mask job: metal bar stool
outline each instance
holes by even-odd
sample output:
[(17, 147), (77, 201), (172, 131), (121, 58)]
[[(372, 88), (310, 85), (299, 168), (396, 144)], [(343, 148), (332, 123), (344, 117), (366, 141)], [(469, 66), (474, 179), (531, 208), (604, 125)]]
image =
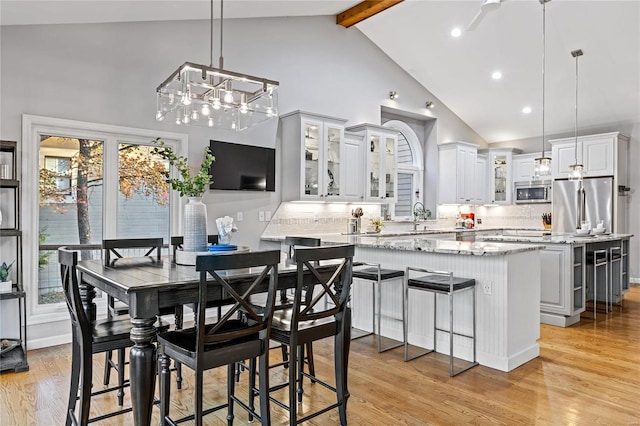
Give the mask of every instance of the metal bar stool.
[(605, 307), (604, 312), (609, 313), (609, 276), (607, 254), (607, 249), (602, 249), (600, 250), (595, 250), (592, 252), (587, 254), (588, 258), (587, 261), (590, 262), (593, 269), (593, 318), (595, 321), (596, 317), (598, 296), (598, 268), (605, 267), (605, 272), (604, 276), (605, 282), (605, 289), (604, 293), (605, 297)]
[[(381, 307), (381, 286), (382, 282), (390, 280), (404, 277), (405, 273), (403, 270), (386, 269), (382, 268), (380, 264), (376, 263), (359, 262), (363, 265), (370, 267), (353, 271), (353, 278), (357, 278), (363, 280), (371, 281), (372, 287), (372, 331), (352, 338), (353, 340), (368, 336), (376, 333), (376, 320), (377, 322), (377, 332), (378, 338), (377, 347), (378, 353), (384, 352), (404, 345), (406, 340), (397, 344), (382, 349), (381, 334), (381, 318), (382, 314)], [(404, 331), (406, 321), (405, 308), (403, 301), (402, 312), (402, 322)]]
[[(405, 354), (405, 361), (409, 361), (430, 353), (436, 350), (436, 338), (437, 331), (448, 332), (450, 337), (449, 342), (450, 376), (452, 377), (465, 371), (477, 365), (476, 356), (476, 300), (475, 287), (476, 283), (475, 279), (471, 279), (454, 277), (452, 273), (411, 267), (407, 267), (405, 285), (404, 297), (405, 311), (409, 317), (409, 305), (408, 301), (409, 289), (425, 291), (434, 293), (434, 308), (433, 312), (434, 330), (434, 344), (433, 349), (420, 353), (412, 357), (408, 357), (408, 323), (405, 322), (404, 332)], [(473, 327), (472, 325), (473, 334), (469, 335), (455, 332), (453, 327), (454, 319), (454, 307), (453, 298), (454, 294), (469, 290), (472, 292), (473, 299), (472, 308)], [(453, 345), (454, 335), (471, 339), (473, 343), (473, 361), (463, 368), (454, 371), (454, 362)], [(437, 315), (437, 294), (444, 294), (448, 295), (449, 303), (449, 329), (439, 328), (436, 323)], [(410, 278), (410, 271), (415, 271), (429, 274), (427, 275), (414, 278)]]
[[(622, 252), (620, 246), (614, 246), (609, 248), (608, 256), (610, 267), (609, 273), (610, 307), (610, 312), (613, 312), (613, 305), (616, 304), (616, 299), (619, 298), (620, 302), (619, 307), (622, 311), (622, 303), (623, 299), (622, 294)], [(614, 270), (617, 266), (617, 276), (614, 276)], [(614, 286), (618, 287), (614, 295)]]

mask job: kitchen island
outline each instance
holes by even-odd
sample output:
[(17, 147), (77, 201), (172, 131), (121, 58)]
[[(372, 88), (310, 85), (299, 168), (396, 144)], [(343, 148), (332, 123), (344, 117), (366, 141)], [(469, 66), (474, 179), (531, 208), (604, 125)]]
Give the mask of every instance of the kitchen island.
[[(628, 234), (614, 234), (580, 236), (569, 234), (531, 235), (519, 234), (486, 236), (478, 237), (483, 241), (522, 244), (536, 244), (544, 247), (541, 253), (541, 268), (540, 319), (542, 323), (564, 327), (577, 323), (584, 312), (591, 314), (593, 309), (611, 299), (614, 304), (622, 304), (624, 296), (629, 290), (629, 255), (629, 239), (634, 235)], [(602, 253), (606, 267), (593, 268), (593, 254), (596, 250)], [(598, 291), (594, 293), (594, 280), (599, 282)], [(604, 291), (608, 286), (610, 292)], [(587, 309), (590, 303), (592, 309)], [(603, 284), (609, 282), (607, 287)]]
[[(322, 234), (313, 236), (321, 238), (323, 244), (356, 244), (356, 261), (380, 263), (386, 268), (404, 269), (408, 266), (448, 271), (457, 276), (476, 279), (476, 305), (477, 360), (480, 364), (503, 371), (510, 371), (540, 355), (538, 345), (540, 317), (539, 301), (540, 293), (540, 253), (543, 247), (535, 244), (521, 244), (440, 240), (424, 235), (360, 235)], [(411, 290), (409, 296), (411, 317), (409, 319), (409, 344), (433, 349), (433, 294)], [(402, 341), (402, 279), (396, 283), (388, 282), (382, 287), (382, 336)], [(352, 296), (353, 326), (371, 331), (372, 295), (371, 285), (359, 285), (355, 279)], [(472, 322), (471, 293), (463, 293), (456, 297), (454, 326), (457, 332), (469, 334)], [(455, 338), (453, 343), (456, 357), (472, 360), (472, 346), (468, 339)], [(439, 327), (447, 327), (448, 307), (444, 300), (438, 304), (437, 321)], [(438, 333), (436, 337), (436, 351), (448, 354), (448, 333)], [(281, 243), (285, 236), (262, 236), (266, 245)], [(402, 356), (398, 348), (398, 357)]]

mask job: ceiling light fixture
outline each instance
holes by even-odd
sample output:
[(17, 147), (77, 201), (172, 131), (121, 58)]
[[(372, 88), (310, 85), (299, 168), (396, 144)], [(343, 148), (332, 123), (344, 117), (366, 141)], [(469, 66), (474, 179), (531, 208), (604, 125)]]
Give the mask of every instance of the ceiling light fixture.
[(530, 114), (532, 112), (532, 108), (528, 106), (526, 106), (522, 108), (522, 113), (526, 114)]
[(535, 179), (544, 176), (549, 176), (551, 173), (551, 158), (545, 156), (544, 143), (545, 145), (545, 65), (546, 63), (545, 59), (546, 35), (546, 3), (552, 0), (539, 0), (543, 8), (543, 34), (542, 41), (543, 39), (542, 72), (542, 146), (541, 157), (535, 159), (534, 168)]
[(277, 96), (278, 82), (262, 78), (225, 70), (222, 52), (223, 30), (223, 0), (220, 0), (220, 52), (218, 69), (213, 67), (213, 0), (210, 0), (210, 62), (209, 66), (186, 62), (157, 87), (157, 107), (156, 120), (161, 121), (167, 117), (175, 115), (175, 122), (179, 124), (205, 126), (240, 131), (278, 116), (278, 101)]
[(578, 58), (583, 55), (582, 49), (578, 49), (571, 52), (572, 57), (574, 57), (576, 61), (575, 62), (575, 125), (574, 132), (575, 138), (574, 151), (574, 155), (575, 163), (570, 166), (569, 180), (581, 181), (584, 176), (584, 168), (582, 164), (578, 164), (577, 153), (578, 136), (577, 135), (578, 111)]
[(425, 107), (429, 109), (433, 109), (435, 106), (433, 102), (432, 101), (428, 101), (425, 103)]
[(461, 36), (462, 34), (462, 30), (459, 28), (457, 27), (452, 29), (450, 34), (451, 34), (452, 37), (457, 38)]
[(395, 99), (399, 98), (399, 94), (395, 91), (390, 91), (389, 93), (389, 97), (391, 100), (395, 100)]
[(502, 73), (500, 71), (496, 71), (492, 73), (492, 78), (495, 80), (500, 80), (502, 77)]

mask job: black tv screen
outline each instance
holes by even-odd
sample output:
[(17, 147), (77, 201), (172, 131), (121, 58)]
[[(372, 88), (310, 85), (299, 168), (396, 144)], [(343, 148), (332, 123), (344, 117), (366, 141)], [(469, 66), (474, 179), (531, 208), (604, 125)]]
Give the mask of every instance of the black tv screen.
[(262, 147), (210, 140), (210, 149), (215, 158), (210, 170), (214, 180), (209, 189), (228, 190), (265, 191), (275, 192), (275, 149)]

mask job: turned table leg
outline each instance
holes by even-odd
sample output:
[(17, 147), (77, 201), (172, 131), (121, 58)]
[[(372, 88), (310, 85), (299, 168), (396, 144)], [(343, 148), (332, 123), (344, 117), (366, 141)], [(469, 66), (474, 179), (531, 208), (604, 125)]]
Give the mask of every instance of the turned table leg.
[(134, 342), (134, 346), (130, 349), (130, 373), (131, 393), (134, 421), (135, 426), (146, 426), (150, 425), (155, 391), (156, 367), (156, 346), (151, 342), (155, 339), (156, 333), (156, 329), (154, 325), (156, 318), (155, 316), (151, 318), (132, 318), (131, 340)]

